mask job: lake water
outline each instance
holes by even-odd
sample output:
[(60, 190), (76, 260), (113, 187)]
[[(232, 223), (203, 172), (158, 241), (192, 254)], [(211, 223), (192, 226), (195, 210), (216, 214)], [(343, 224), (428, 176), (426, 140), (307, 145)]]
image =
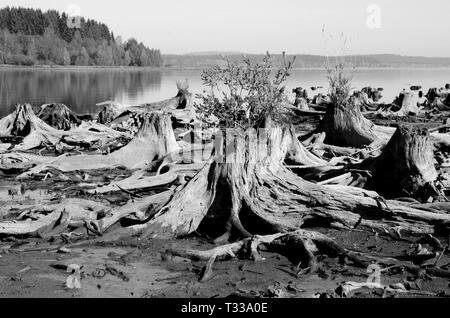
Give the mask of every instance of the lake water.
[[(177, 92), (176, 81), (188, 79), (192, 93), (202, 93), (201, 70), (102, 69), (30, 69), (0, 68), (0, 118), (13, 111), (15, 103), (29, 103), (37, 105), (48, 103), (61, 103), (65, 104), (78, 113), (95, 113), (99, 111), (95, 104), (109, 100), (113, 100), (126, 105), (130, 105), (163, 100), (175, 96)], [(383, 101), (391, 102), (400, 91), (413, 85), (421, 85), (425, 92), (431, 87), (441, 87), (450, 82), (450, 69), (356, 69), (354, 73), (353, 87), (359, 89), (366, 86), (384, 87)], [(325, 70), (295, 70), (288, 81), (287, 88), (289, 93), (296, 87), (324, 86), (324, 93), (327, 87), (326, 74)], [(289, 98), (293, 99), (292, 93)]]

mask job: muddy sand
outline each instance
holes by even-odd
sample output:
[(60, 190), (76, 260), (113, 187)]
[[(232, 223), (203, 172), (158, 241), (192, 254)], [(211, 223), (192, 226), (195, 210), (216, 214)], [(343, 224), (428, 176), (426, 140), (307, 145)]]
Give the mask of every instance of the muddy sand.
[[(221, 298), (234, 295), (242, 297), (288, 297), (303, 298), (336, 296), (334, 292), (341, 283), (350, 281), (357, 282), (366, 282), (369, 274), (365, 270), (325, 258), (321, 261), (322, 267), (318, 274), (310, 275), (301, 273), (291, 261), (284, 256), (266, 251), (262, 251), (263, 261), (233, 260), (214, 263), (214, 278), (201, 284), (198, 279), (205, 262), (196, 262), (164, 253), (168, 247), (194, 247), (200, 249), (211, 248), (210, 244), (201, 239), (195, 239), (168, 241), (153, 240), (144, 242), (138, 239), (105, 244), (100, 243), (92, 244), (86, 243), (61, 251), (59, 246), (32, 240), (27, 243), (13, 240), (0, 243), (0, 297), (88, 298), (108, 298), (112, 297), (151, 298), (183, 297), (194, 298)], [(384, 293), (383, 290), (360, 290), (349, 297), (450, 297), (450, 279), (434, 278), (427, 275), (413, 275), (398, 268), (389, 270), (381, 274), (381, 284), (388, 285), (402, 283), (410, 292), (404, 295)], [(361, 232), (342, 232), (334, 230), (322, 231), (344, 246), (356, 251), (370, 252), (374, 255), (393, 256), (408, 250), (413, 240), (393, 241), (389, 238)], [(81, 289), (70, 289), (66, 287), (66, 280), (70, 275), (65, 268), (73, 264), (82, 266), (80, 278)], [(439, 265), (450, 264), (450, 258), (446, 255), (439, 260)]]
[[(100, 238), (93, 242), (88, 241), (69, 244), (61, 251), (61, 242), (55, 243), (37, 238), (4, 237), (0, 241), (0, 297), (22, 297), (73, 298), (97, 297), (166, 298), (172, 297), (203, 298), (220, 298), (228, 296), (282, 298), (338, 297), (336, 290), (344, 282), (366, 282), (370, 276), (367, 270), (355, 267), (345, 262), (324, 257), (320, 259), (321, 269), (313, 275), (300, 271), (292, 261), (282, 255), (268, 251), (260, 251), (264, 260), (258, 262), (236, 259), (215, 262), (213, 268), (214, 276), (206, 282), (200, 282), (199, 278), (205, 263), (172, 256), (165, 251), (170, 247), (177, 248), (194, 247), (198, 249), (208, 249), (214, 247), (206, 238), (198, 237), (173, 241), (149, 240), (143, 241), (136, 237), (105, 243)], [(120, 206), (132, 200), (128, 193), (118, 192), (102, 195), (90, 195), (77, 184), (84, 178), (84, 173), (75, 171), (61, 179), (56, 171), (51, 177), (38, 174), (24, 183), (15, 180), (13, 176), (0, 176), (0, 204), (10, 209), (9, 218), (39, 204), (56, 203), (65, 198), (83, 198)], [(347, 296), (352, 297), (450, 297), (450, 278), (440, 278), (432, 277), (423, 272), (412, 274), (401, 267), (385, 269), (381, 274), (382, 285), (403, 284), (409, 293), (392, 293), (377, 289), (361, 289)], [(418, 238), (397, 238), (365, 232), (312, 229), (326, 234), (347, 249), (382, 257), (406, 255)], [(89, 181), (93, 183), (124, 179), (132, 174), (126, 169), (117, 168), (104, 170), (89, 171)], [(72, 263), (81, 267), (79, 289), (67, 289), (66, 282), (71, 274), (66, 270)], [(447, 252), (437, 260), (437, 266), (444, 269), (450, 268), (450, 258)], [(141, 197), (159, 192), (158, 188), (150, 191), (139, 191)], [(427, 125), (438, 126), (443, 120), (439, 118)], [(449, 237), (437, 237), (444, 244), (449, 244)]]

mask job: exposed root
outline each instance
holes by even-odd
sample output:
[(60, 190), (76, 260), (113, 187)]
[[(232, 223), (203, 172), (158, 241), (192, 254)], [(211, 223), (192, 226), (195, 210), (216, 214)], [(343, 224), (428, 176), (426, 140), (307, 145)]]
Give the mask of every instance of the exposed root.
[[(28, 210), (12, 221), (6, 221), (0, 222), (0, 236), (37, 237), (49, 237), (62, 235), (66, 237), (71, 236), (71, 233), (79, 233), (80, 228), (86, 230), (81, 236), (85, 238), (104, 235), (112, 226), (119, 222), (124, 222), (128, 219), (128, 223), (135, 224), (145, 223), (152, 215), (152, 209), (158, 209), (168, 201), (173, 194), (173, 190), (169, 190), (117, 208), (93, 201), (77, 199), (68, 199), (64, 200), (60, 203), (52, 205), (40, 205)], [(129, 230), (133, 232), (133, 226), (129, 225)]]
[(307, 270), (310, 274), (315, 273), (319, 266), (316, 259), (317, 255), (327, 255), (334, 258), (347, 256), (347, 251), (336, 244), (333, 240), (322, 234), (317, 232), (301, 230), (292, 232), (261, 236), (257, 235), (232, 243), (216, 247), (210, 250), (178, 249), (169, 249), (166, 253), (199, 261), (208, 261), (202, 273), (200, 281), (204, 281), (211, 278), (213, 275), (212, 267), (214, 262), (232, 258), (239, 257), (256, 261), (264, 261), (259, 252), (259, 246), (263, 245), (271, 251), (275, 251), (286, 256), (298, 265), (297, 268), (303, 272)]
[[(139, 170), (135, 172), (129, 177), (123, 180), (114, 182), (108, 185), (104, 185), (86, 191), (91, 194), (99, 194), (120, 191), (124, 189), (128, 190), (149, 189), (158, 187), (167, 186), (177, 181), (186, 176), (192, 178), (203, 166), (203, 164), (189, 164), (185, 165), (176, 165), (169, 167), (165, 166), (168, 170), (161, 174), (158, 174), (154, 176), (145, 176), (146, 172), (142, 170)], [(81, 186), (92, 186), (92, 184), (78, 184)]]

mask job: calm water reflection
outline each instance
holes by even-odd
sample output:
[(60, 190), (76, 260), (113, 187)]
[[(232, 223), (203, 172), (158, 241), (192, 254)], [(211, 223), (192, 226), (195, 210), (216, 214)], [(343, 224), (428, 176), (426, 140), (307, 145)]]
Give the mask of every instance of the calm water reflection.
[[(0, 116), (2, 117), (12, 111), (14, 104), (26, 102), (38, 105), (55, 102), (64, 103), (79, 113), (98, 112), (97, 103), (108, 100), (113, 100), (125, 104), (136, 104), (157, 101), (173, 97), (176, 93), (176, 82), (188, 78), (192, 92), (199, 94), (202, 90), (200, 76), (201, 70), (172, 70), (126, 69), (98, 70), (76, 69), (65, 70), (57, 69), (50, 70), (36, 69), (0, 69)], [(365, 86), (384, 87), (384, 101), (391, 102), (399, 91), (412, 85), (422, 85), (426, 90), (430, 87), (440, 87), (450, 82), (450, 70), (446, 69), (378, 69), (374, 70), (355, 70), (353, 86), (359, 89)], [(287, 83), (289, 91), (298, 86), (306, 87), (317, 86), (325, 87), (322, 91), (326, 91), (326, 73), (322, 70), (295, 70)]]

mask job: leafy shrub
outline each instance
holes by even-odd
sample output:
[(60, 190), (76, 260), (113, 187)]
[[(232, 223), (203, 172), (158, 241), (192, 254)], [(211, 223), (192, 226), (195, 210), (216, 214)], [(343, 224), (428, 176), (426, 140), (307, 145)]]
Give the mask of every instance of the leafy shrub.
[(283, 85), (290, 73), (294, 60), (288, 62), (284, 59), (283, 65), (278, 68), (274, 68), (271, 57), (268, 53), (260, 63), (252, 63), (249, 58), (244, 57), (242, 65), (226, 59), (226, 67), (215, 66), (205, 70), (202, 74), (202, 82), (206, 88), (201, 95), (196, 96), (201, 101), (194, 104), (197, 112), (204, 122), (211, 123), (211, 117), (218, 119), (212, 125), (224, 128), (240, 128), (244, 129), (261, 127), (267, 117), (279, 122), (283, 122), (288, 120), (284, 113), (282, 104), (285, 98)]

